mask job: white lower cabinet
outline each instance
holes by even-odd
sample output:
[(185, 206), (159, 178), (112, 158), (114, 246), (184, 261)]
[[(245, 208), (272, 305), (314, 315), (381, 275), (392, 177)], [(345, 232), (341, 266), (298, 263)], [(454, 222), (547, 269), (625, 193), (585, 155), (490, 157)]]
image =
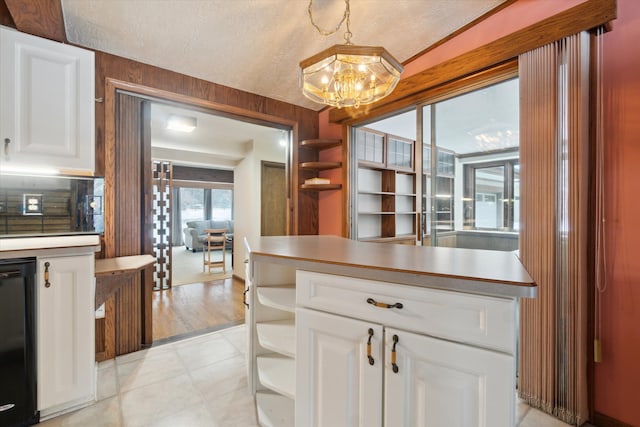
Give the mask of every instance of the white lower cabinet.
[(515, 370), (517, 298), (479, 295), (298, 270), (282, 265), (263, 261), (251, 263), (248, 298), (250, 309), (247, 318), (249, 333), (249, 384), (256, 401), (260, 424), (264, 426), (333, 427), (351, 426), (374, 427), (512, 427), (515, 423)]
[[(514, 357), (507, 355), (387, 327), (385, 331), (384, 414), (384, 426), (441, 426), (452, 427), (475, 426), (512, 426), (513, 418), (508, 403), (515, 395), (514, 372)], [(396, 363), (395, 371), (392, 364), (394, 351)]]
[(382, 426), (383, 368), (382, 347), (383, 329), (380, 325), (316, 311), (300, 308), (296, 310), (297, 335), (296, 364), (296, 377), (300, 379), (297, 384), (296, 393), (296, 426)]
[[(510, 341), (515, 331), (515, 304), (513, 300), (449, 292), (310, 272), (298, 271), (296, 283), (297, 300), (296, 319), (296, 373), (295, 420), (297, 426), (476, 427), (511, 427), (515, 420), (515, 359), (513, 353), (502, 348), (515, 349), (515, 343)], [(477, 335), (475, 330), (484, 330), (485, 339)], [(485, 342), (484, 348), (474, 342)]]
[(37, 406), (42, 418), (79, 406), (95, 399), (95, 368), (94, 313), (95, 302), (94, 255), (90, 253), (78, 255), (38, 258), (37, 305)]

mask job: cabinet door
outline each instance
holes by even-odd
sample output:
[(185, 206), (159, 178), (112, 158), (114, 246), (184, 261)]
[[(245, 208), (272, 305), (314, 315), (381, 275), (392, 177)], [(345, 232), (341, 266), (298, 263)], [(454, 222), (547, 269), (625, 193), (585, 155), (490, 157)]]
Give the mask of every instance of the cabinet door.
[(2, 146), (2, 166), (7, 167), (30, 167), (80, 170), (92, 173), (94, 169), (94, 119), (95, 115), (94, 96), (94, 54), (90, 51), (3, 28), (0, 31), (0, 142)]
[[(515, 367), (513, 356), (389, 328), (385, 332), (385, 405), (384, 414), (386, 426), (396, 426), (417, 427), (421, 426), (448, 427), (473, 427), (482, 426), (493, 427), (511, 427), (515, 420)], [(392, 369), (394, 337), (399, 337), (395, 347), (397, 373)]]
[(91, 400), (94, 396), (95, 357), (94, 342), (94, 310), (95, 302), (94, 279), (94, 254), (87, 255), (45, 258), (38, 258), (37, 328), (38, 410), (50, 409), (54, 412)]
[[(296, 309), (296, 391), (295, 414), (297, 426), (365, 426), (370, 427), (381, 426), (382, 414), (382, 372), (383, 362), (381, 352), (383, 327), (375, 324), (306, 309)], [(371, 355), (374, 361), (372, 366), (367, 356), (367, 342), (369, 338), (369, 328), (373, 333), (371, 340)]]

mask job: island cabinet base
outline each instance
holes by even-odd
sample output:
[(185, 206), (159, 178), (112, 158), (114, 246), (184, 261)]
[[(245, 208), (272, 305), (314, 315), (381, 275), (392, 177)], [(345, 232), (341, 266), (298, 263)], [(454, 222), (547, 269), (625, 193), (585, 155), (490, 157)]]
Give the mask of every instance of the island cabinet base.
[(249, 387), (255, 398), (260, 425), (296, 426), (300, 427), (347, 426), (387, 427), (470, 426), (510, 427), (515, 426), (517, 317), (519, 298), (536, 296), (536, 285), (513, 254), (493, 251), (473, 251), (450, 248), (428, 248), (360, 242), (329, 236), (262, 237), (249, 251), (246, 280), (248, 350), (247, 354)]
[(517, 299), (477, 295), (298, 270), (283, 266), (257, 262), (252, 264), (253, 274), (247, 274), (249, 311), (247, 318), (250, 340), (249, 373), (261, 425), (332, 426), (477, 426), (513, 426), (515, 422), (515, 368)]
[(295, 417), (297, 426), (477, 426), (481, 425), (510, 427), (515, 423), (515, 348), (516, 300), (443, 291), (302, 271), (297, 271), (296, 350), (296, 376), (305, 380), (297, 383)]

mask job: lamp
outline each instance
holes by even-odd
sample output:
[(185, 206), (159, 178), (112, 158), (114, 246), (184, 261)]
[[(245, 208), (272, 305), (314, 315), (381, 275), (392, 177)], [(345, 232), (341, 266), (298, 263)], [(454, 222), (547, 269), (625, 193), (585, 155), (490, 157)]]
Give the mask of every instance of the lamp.
[(166, 128), (170, 130), (174, 130), (184, 132), (192, 132), (197, 126), (197, 122), (195, 117), (184, 116), (176, 115), (170, 115), (167, 121)]
[(300, 62), (300, 84), (304, 95), (313, 101), (340, 108), (345, 107), (353, 107), (357, 108), (361, 105), (371, 104), (389, 95), (398, 83), (403, 67), (384, 47), (359, 46), (351, 43), (350, 18), (349, 0), (345, 0), (346, 6), (344, 16), (333, 31), (322, 30), (313, 20), (312, 11), (313, 0), (310, 0), (308, 12), (312, 25), (325, 37), (338, 31), (344, 21), (346, 21), (345, 44), (341, 45), (336, 45)]

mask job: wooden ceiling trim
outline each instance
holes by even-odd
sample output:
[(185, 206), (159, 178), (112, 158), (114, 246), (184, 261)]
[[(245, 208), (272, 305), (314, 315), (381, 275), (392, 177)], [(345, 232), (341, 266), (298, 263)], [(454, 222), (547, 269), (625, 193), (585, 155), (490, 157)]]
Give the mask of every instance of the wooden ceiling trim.
[(475, 72), (514, 58), (523, 53), (573, 34), (602, 25), (616, 18), (616, 0), (587, 0), (587, 1), (523, 29), (427, 69), (419, 73), (400, 81), (392, 94), (375, 104), (359, 108), (331, 109), (329, 113), (329, 122), (340, 123), (347, 121), (361, 120), (375, 114), (377, 110), (385, 109), (388, 104), (403, 104), (398, 102), (430, 88), (471, 74)]
[(67, 41), (61, 2), (60, 0), (4, 0), (7, 7), (15, 24), (15, 28), (22, 32), (57, 41), (66, 43)]
[(0, 25), (15, 28), (15, 24), (12, 18), (8, 8), (4, 0), (0, 0)]
[(449, 35), (443, 38), (431, 45), (421, 51), (407, 60), (403, 61), (403, 66), (411, 62), (421, 56), (461, 34), (470, 28), (489, 18), (491, 16), (497, 13), (503, 9), (518, 1), (519, 0), (507, 0), (489, 11), (455, 31)]

